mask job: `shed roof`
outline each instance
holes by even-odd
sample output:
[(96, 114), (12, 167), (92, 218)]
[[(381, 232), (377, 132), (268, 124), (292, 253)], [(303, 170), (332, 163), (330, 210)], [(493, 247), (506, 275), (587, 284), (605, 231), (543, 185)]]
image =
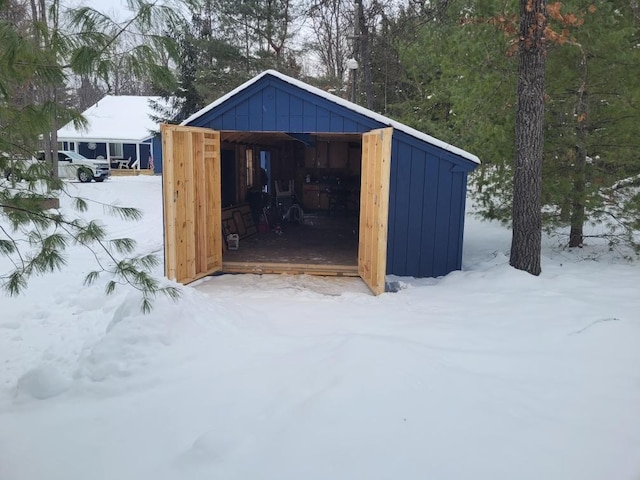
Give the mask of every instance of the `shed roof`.
[(83, 115), (88, 122), (87, 128), (76, 129), (71, 122), (58, 130), (58, 138), (62, 140), (78, 140), (82, 141), (93, 140), (127, 141), (138, 142), (149, 138), (153, 133), (159, 129), (158, 122), (154, 121), (151, 117), (158, 114), (151, 106), (151, 102), (157, 102), (164, 106), (165, 102), (160, 96), (131, 96), (127, 95), (119, 96), (108, 95), (83, 112)]
[(250, 86), (256, 83), (264, 77), (269, 76), (275, 77), (296, 87), (302, 89), (336, 104), (344, 107), (378, 122), (404, 132), (409, 135), (478, 164), (480, 163), (479, 158), (475, 155), (408, 126), (344, 99), (313, 86), (273, 70), (266, 70), (192, 115), (183, 121), (180, 125), (187, 125), (199, 118)]

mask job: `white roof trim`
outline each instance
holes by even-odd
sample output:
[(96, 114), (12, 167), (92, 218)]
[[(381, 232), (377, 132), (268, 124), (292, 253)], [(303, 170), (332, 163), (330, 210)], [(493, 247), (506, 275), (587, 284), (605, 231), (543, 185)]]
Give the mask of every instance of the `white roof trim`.
[(180, 125), (185, 125), (205, 114), (226, 101), (251, 85), (255, 83), (263, 77), (269, 75), (276, 77), (292, 85), (328, 100), (370, 118), (383, 124), (404, 132), (412, 136), (480, 165), (480, 159), (475, 155), (408, 126), (353, 103), (349, 101), (324, 91), (318, 88), (273, 70), (266, 70), (233, 90), (184, 120)]

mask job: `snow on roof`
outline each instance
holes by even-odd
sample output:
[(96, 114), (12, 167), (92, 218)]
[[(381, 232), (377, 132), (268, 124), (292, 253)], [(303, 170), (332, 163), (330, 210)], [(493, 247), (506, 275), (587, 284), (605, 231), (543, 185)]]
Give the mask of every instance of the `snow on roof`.
[(265, 76), (270, 75), (280, 79), (292, 85), (333, 102), (381, 123), (387, 125), (440, 148), (478, 164), (480, 164), (479, 158), (475, 155), (408, 126), (334, 95), (306, 83), (283, 74), (274, 70), (266, 70), (215, 101), (189, 117), (180, 124), (185, 125), (205, 114), (235, 95), (258, 81)]
[(152, 109), (150, 101), (159, 102), (162, 106), (167, 102), (160, 96), (117, 96), (107, 95), (91, 107), (84, 111), (83, 115), (88, 122), (87, 128), (76, 129), (71, 122), (58, 130), (58, 139), (63, 140), (74, 140), (78, 141), (97, 140), (106, 140), (139, 142), (148, 138), (159, 129), (158, 122), (152, 120), (151, 116), (157, 116), (158, 112)]

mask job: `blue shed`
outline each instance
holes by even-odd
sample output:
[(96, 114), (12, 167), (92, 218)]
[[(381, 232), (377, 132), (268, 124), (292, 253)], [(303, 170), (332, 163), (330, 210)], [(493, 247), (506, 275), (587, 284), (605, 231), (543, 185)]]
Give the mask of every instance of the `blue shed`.
[[(169, 277), (186, 283), (218, 270), (232, 272), (297, 272), (338, 275), (360, 275), (377, 294), (383, 292), (385, 274), (419, 277), (437, 277), (461, 268), (467, 175), (480, 163), (476, 156), (395, 121), (271, 69), (260, 74), (185, 120), (181, 126), (162, 126), (165, 211), (165, 266)], [(238, 232), (240, 248), (226, 242), (229, 232)], [(302, 239), (293, 241), (299, 232)]]

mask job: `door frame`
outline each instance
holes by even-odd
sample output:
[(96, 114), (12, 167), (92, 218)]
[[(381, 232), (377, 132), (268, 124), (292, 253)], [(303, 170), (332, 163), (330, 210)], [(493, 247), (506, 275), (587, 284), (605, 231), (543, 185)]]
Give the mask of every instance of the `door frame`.
[[(162, 124), (161, 128), (163, 147), (163, 194), (165, 249), (165, 273), (168, 278), (186, 284), (223, 269), (222, 261), (223, 249), (221, 210), (221, 132), (206, 128)], [(358, 255), (357, 273), (376, 296), (385, 291), (391, 151), (392, 146), (393, 128), (381, 128), (362, 133), (361, 178)], [(272, 273), (294, 273), (300, 265), (281, 264), (271, 264), (263, 265)], [(328, 264), (314, 273), (325, 275), (344, 275), (349, 273), (339, 266), (333, 272)], [(252, 270), (247, 264), (245, 272), (267, 273), (261, 268)]]

